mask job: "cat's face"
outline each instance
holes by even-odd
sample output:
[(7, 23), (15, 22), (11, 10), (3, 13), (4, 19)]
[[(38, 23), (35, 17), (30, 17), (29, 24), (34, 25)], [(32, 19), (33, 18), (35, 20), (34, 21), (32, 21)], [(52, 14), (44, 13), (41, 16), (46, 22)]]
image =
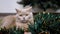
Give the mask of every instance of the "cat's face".
[(33, 15), (32, 16), (31, 7), (28, 7), (30, 8), (19, 10), (20, 9), (16, 9), (17, 13), (17, 17), (19, 21), (24, 23), (28, 21), (30, 20), (28, 19), (31, 19)]

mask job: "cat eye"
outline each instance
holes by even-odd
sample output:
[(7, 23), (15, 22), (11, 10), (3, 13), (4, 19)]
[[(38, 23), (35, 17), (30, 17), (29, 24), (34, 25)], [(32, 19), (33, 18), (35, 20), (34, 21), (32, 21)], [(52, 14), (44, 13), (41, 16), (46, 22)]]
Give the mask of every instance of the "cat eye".
[(18, 15), (21, 16), (23, 15)]
[(28, 14), (25, 15), (28, 16)]

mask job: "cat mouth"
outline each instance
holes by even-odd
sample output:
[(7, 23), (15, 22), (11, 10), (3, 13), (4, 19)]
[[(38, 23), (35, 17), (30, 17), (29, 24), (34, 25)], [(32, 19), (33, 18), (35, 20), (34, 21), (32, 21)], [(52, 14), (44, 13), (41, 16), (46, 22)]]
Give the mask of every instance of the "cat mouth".
[(27, 23), (27, 21), (23, 20), (24, 21), (20, 21), (23, 23)]

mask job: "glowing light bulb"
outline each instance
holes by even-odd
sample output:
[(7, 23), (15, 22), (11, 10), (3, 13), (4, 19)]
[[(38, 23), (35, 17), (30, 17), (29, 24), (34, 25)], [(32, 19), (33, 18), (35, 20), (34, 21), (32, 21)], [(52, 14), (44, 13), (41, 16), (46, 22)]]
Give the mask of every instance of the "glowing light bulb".
[(45, 12), (42, 13), (45, 14)]

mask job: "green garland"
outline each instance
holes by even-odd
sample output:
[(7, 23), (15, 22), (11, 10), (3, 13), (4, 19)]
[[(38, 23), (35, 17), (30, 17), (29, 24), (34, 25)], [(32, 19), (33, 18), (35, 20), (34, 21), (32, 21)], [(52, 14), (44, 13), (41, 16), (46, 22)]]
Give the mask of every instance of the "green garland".
[(20, 29), (16, 29), (16, 27), (12, 27), (14, 28), (7, 29), (5, 28), (0, 30), (0, 33), (3, 34), (24, 34), (24, 30)]
[(60, 24), (60, 14), (55, 14), (57, 13), (53, 14), (55, 13), (48, 13), (42, 12), (44, 13), (40, 13), (35, 16), (35, 24), (34, 25), (30, 25), (29, 30), (30, 28), (30, 30), (33, 34), (37, 34), (42, 33), (42, 32), (46, 34), (46, 32), (50, 34), (60, 34), (60, 26), (59, 28)]

